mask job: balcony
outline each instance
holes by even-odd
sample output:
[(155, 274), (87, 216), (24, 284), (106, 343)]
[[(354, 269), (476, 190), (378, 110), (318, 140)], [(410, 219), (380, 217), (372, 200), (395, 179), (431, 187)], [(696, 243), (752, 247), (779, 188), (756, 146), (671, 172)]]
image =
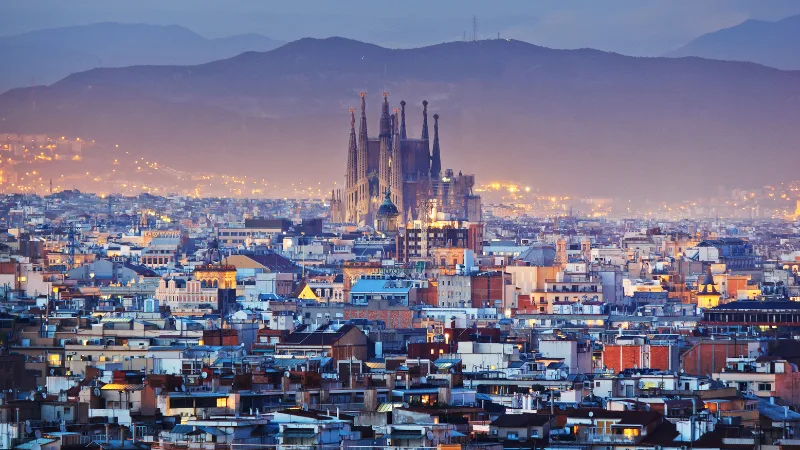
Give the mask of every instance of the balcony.
[(635, 444), (638, 440), (640, 436), (640, 429), (636, 428), (616, 428), (612, 426), (610, 434), (607, 428), (600, 428), (594, 427), (587, 430), (586, 440), (590, 443), (612, 443)]

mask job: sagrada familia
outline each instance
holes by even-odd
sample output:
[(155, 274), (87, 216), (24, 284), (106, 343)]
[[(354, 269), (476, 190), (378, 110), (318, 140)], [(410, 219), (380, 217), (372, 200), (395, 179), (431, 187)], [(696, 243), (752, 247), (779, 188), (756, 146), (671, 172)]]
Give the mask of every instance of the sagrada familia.
[(434, 114), (432, 150), (429, 135), (427, 101), (422, 102), (422, 126), (420, 138), (409, 138), (406, 125), (405, 101), (400, 101), (400, 109), (390, 110), (388, 93), (383, 92), (379, 131), (378, 137), (369, 137), (367, 129), (366, 104), (366, 93), (361, 92), (361, 104), (360, 119), (357, 134), (355, 108), (350, 108), (350, 131), (346, 171), (346, 182), (343, 198), (341, 190), (333, 190), (331, 201), (331, 221), (370, 225), (376, 224), (379, 208), (390, 200), (396, 207), (398, 225), (405, 221), (409, 222), (433, 211), (447, 214), (452, 219), (480, 222), (480, 197), (473, 194), (474, 175), (454, 175), (452, 170), (442, 171), (438, 124), (439, 114)]

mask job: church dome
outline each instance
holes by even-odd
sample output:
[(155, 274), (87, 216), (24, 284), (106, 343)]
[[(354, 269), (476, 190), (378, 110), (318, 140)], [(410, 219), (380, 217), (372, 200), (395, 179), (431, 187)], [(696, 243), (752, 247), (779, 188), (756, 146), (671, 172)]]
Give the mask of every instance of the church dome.
[(392, 201), (390, 196), (392, 192), (387, 191), (383, 202), (380, 206), (377, 211), (377, 216), (386, 216), (393, 217), (399, 215), (399, 211), (395, 204)]

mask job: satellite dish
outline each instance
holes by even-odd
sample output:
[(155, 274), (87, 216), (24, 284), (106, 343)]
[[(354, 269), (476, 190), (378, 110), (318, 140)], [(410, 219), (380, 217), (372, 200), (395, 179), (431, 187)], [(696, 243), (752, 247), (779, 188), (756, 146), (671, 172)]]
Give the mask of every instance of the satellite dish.
[(31, 428), (30, 424), (26, 424), (25, 429), (26, 433), (29, 434), (33, 432), (32, 428)]
[(588, 415), (591, 419), (594, 415), (593, 411), (589, 411)]
[(289, 371), (285, 371), (284, 376), (285, 377), (289, 377), (290, 375)]
[(434, 436), (435, 435), (431, 432), (433, 431), (428, 430), (426, 433), (428, 440), (433, 440)]
[(55, 369), (51, 368), (49, 372), (51, 376), (55, 374)]
[(35, 401), (35, 399), (36, 391), (31, 391), (29, 395), (29, 400), (31, 401)]
[(201, 378), (206, 379), (208, 377), (208, 373), (206, 372), (202, 372), (201, 374)]
[(182, 392), (186, 392), (186, 390), (185, 385), (181, 385), (181, 390)]
[(42, 435), (40, 430), (38, 429), (36, 430), (35, 430), (34, 434), (36, 438), (37, 439), (41, 439), (41, 437)]
[(99, 388), (96, 387), (95, 386), (94, 391), (95, 396), (100, 396), (101, 394), (101, 392)]

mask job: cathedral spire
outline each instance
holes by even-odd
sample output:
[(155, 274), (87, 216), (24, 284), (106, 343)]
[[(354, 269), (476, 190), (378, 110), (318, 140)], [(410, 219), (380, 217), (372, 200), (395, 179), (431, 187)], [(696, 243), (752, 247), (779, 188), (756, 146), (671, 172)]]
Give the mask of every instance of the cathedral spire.
[(405, 107), (406, 103), (403, 99), (400, 103), (401, 107), (400, 116), (400, 129), (399, 131), (400, 135), (400, 139), (407, 139), (406, 127), (405, 116)]
[(434, 133), (432, 153), (430, 175), (432, 179), (436, 179), (440, 178), (441, 174), (441, 160), (439, 138), (438, 129), (438, 121), (439, 117), (438, 113), (433, 115), (434, 121)]
[(390, 136), (392, 132), (392, 126), (389, 111), (388, 96), (388, 92), (384, 91), (383, 96), (382, 110), (380, 122), (380, 136)]
[(427, 107), (428, 103), (426, 99), (422, 102), (423, 108), (423, 119), (422, 134), (421, 138), (424, 139), (429, 139), (428, 127), (427, 112)]
[(366, 93), (362, 91), (360, 94), (361, 100), (361, 112), (359, 130), (359, 135), (367, 136), (366, 107), (366, 103), (365, 99)]
[(362, 182), (366, 177), (368, 170), (368, 156), (368, 133), (367, 128), (365, 92), (361, 92), (361, 114), (357, 140), (357, 182)]
[(395, 107), (393, 117), (393, 127), (392, 154), (390, 166), (390, 184), (393, 194), (393, 201), (400, 211), (399, 220), (402, 221), (402, 212), (404, 207), (403, 198), (403, 162), (400, 129), (401, 124), (400, 113)]
[(350, 116), (350, 131), (348, 151), (348, 156), (346, 174), (346, 185), (348, 189), (355, 185), (357, 178), (357, 141), (355, 129), (355, 108), (349, 108)]

